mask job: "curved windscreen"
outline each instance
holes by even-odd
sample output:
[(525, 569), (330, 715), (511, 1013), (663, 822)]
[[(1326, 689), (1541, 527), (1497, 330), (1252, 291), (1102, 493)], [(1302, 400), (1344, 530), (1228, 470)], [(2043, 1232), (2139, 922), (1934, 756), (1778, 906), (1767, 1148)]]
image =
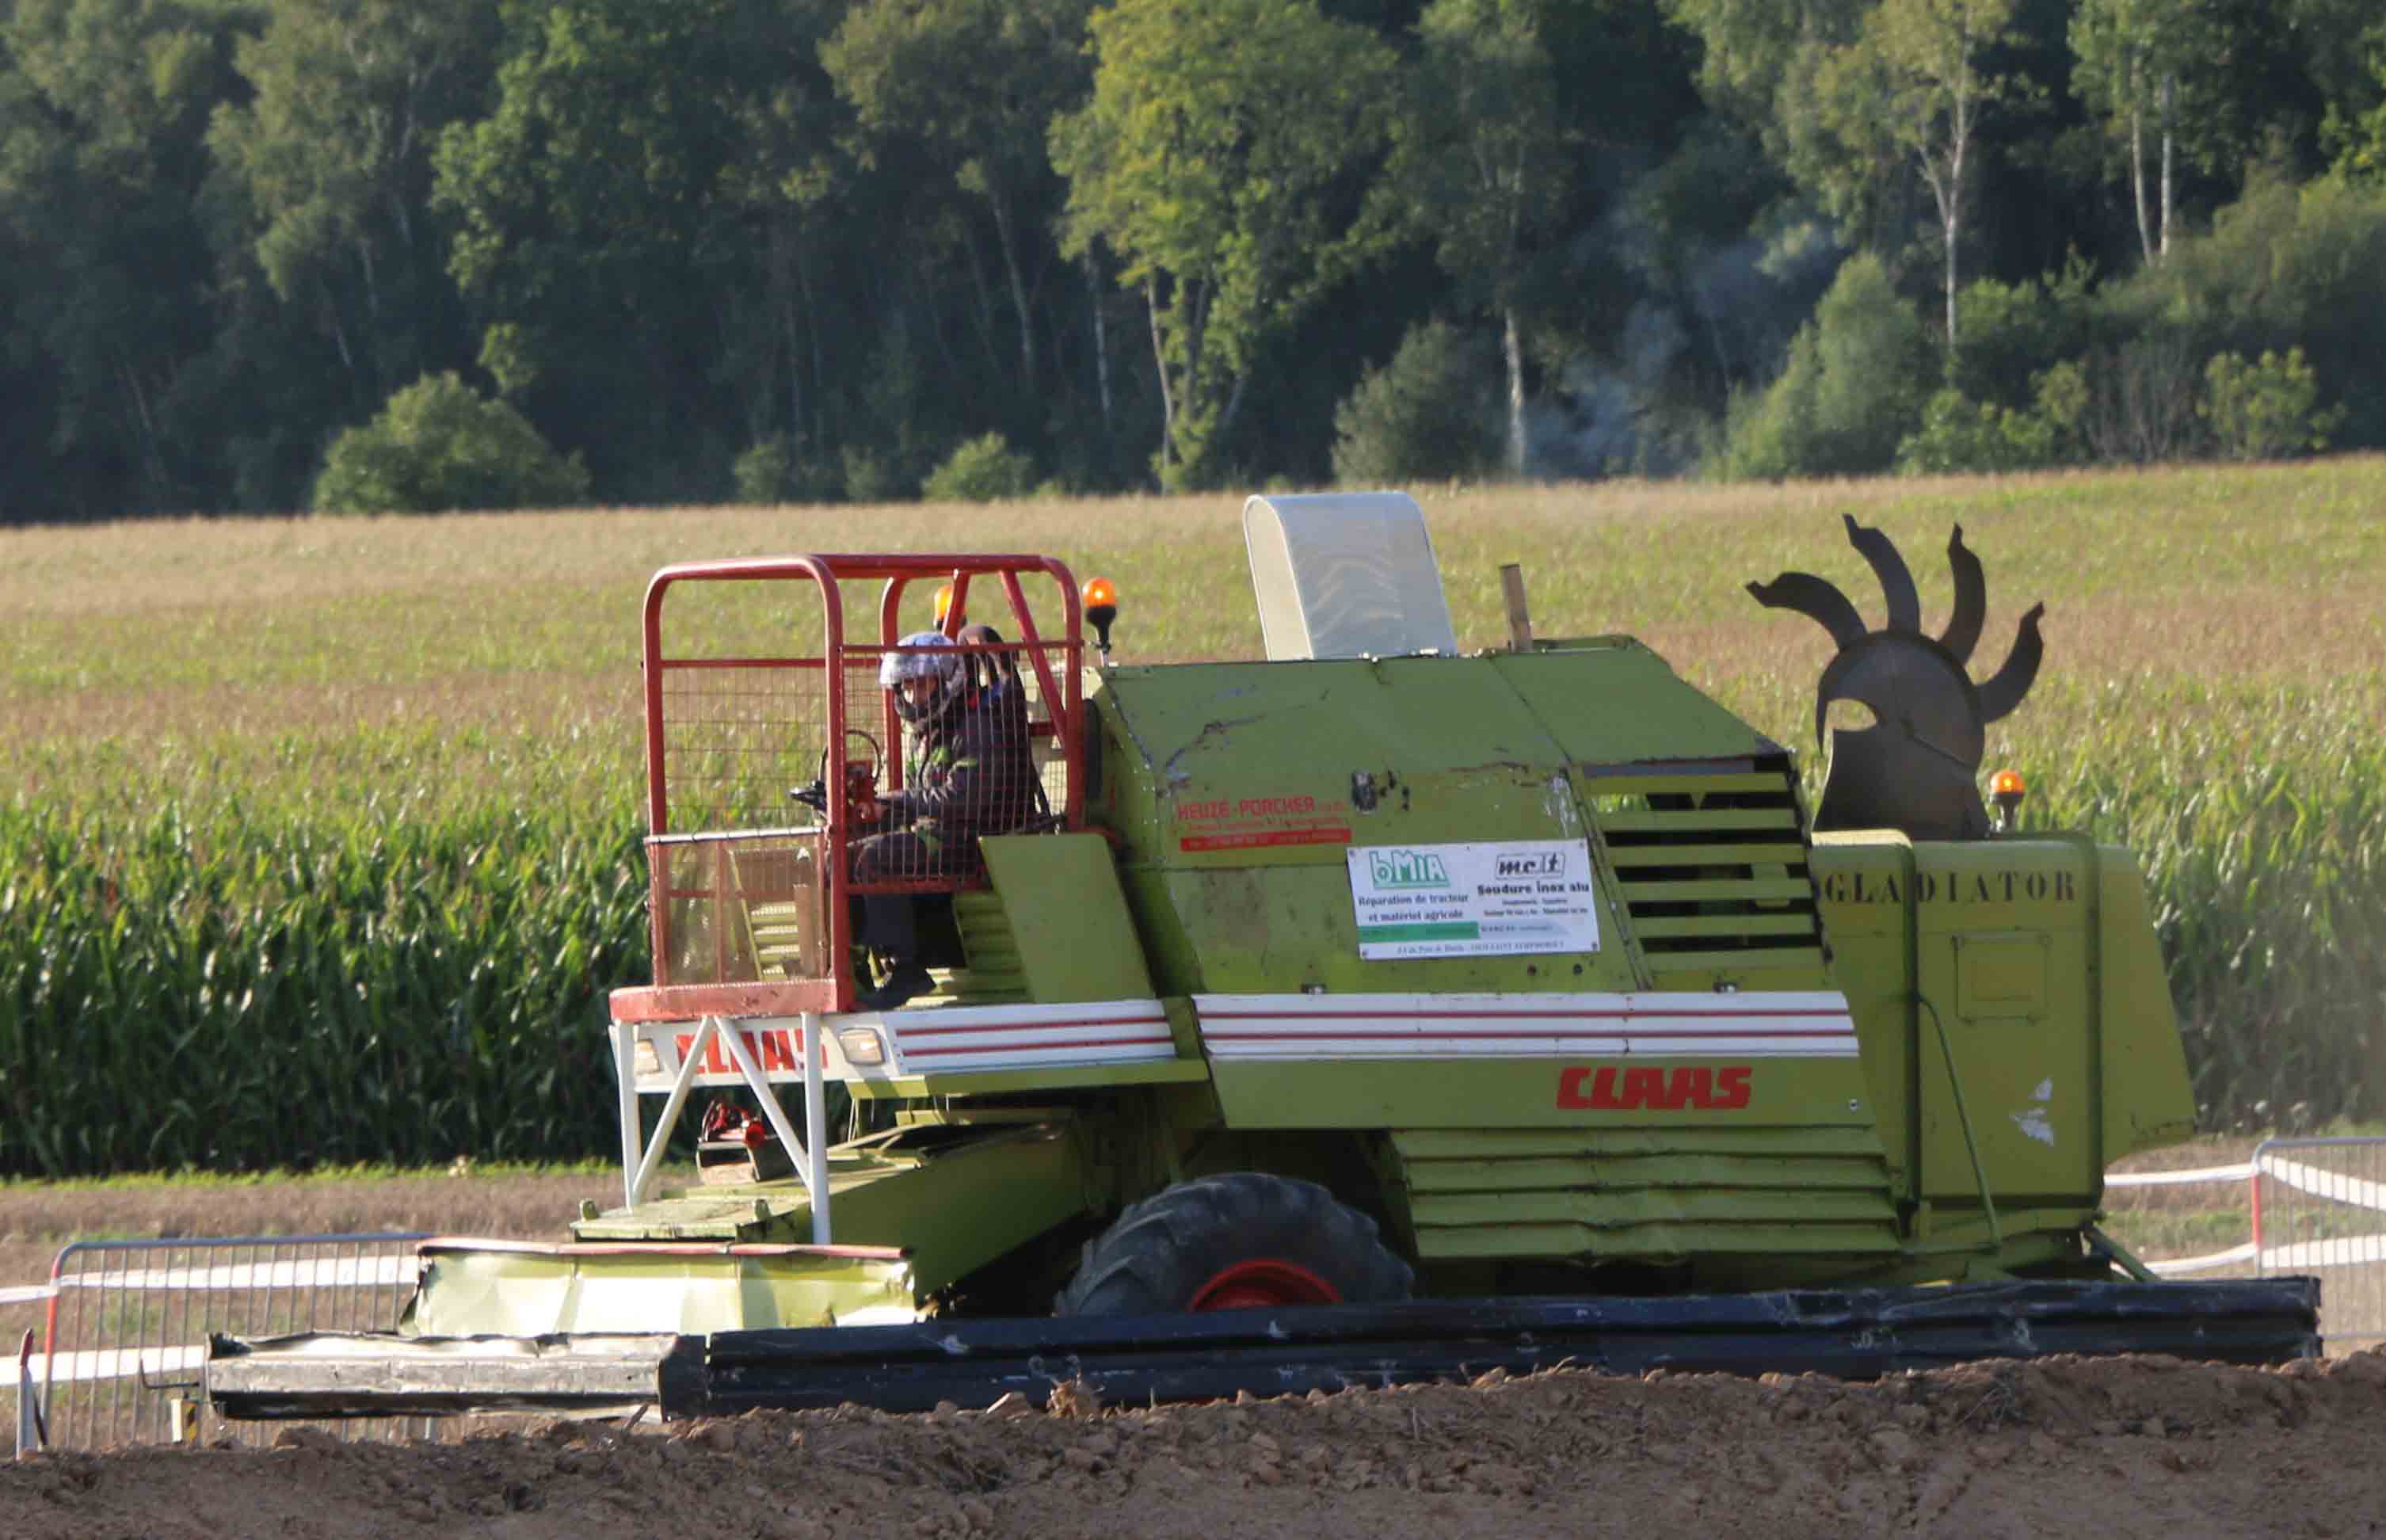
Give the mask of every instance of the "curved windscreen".
[(1403, 492), (1251, 496), (1244, 509), (1244, 529), (1267, 656), (1271, 660), (1400, 656), (1430, 652), (1449, 656), (1458, 651), (1436, 559), (1418, 505)]

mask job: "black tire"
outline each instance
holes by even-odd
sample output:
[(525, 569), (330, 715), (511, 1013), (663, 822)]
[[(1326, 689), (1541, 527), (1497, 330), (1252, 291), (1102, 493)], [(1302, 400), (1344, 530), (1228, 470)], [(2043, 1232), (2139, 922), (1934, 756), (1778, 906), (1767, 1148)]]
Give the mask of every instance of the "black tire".
[[(1374, 1220), (1337, 1201), (1327, 1190), (1312, 1183), (1269, 1174), (1239, 1172), (1187, 1180), (1128, 1208), (1107, 1231), (1085, 1246), (1079, 1271), (1053, 1302), (1057, 1316), (1093, 1316), (1167, 1313), (1189, 1310), (1230, 1270), (1245, 1269), (1314, 1281), (1342, 1303), (1377, 1303), (1409, 1298), (1413, 1276), (1411, 1267), (1383, 1245)], [(1202, 1308), (1234, 1308), (1213, 1291)], [(1271, 1303), (1309, 1302), (1290, 1296)]]

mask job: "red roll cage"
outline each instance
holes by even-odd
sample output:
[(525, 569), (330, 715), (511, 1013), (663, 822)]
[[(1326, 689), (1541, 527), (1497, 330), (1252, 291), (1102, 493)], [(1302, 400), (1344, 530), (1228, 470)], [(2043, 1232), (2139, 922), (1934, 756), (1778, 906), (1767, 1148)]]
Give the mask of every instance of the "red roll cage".
[[(881, 660), (898, 647), (906, 591), (923, 580), (951, 586), (937, 629), (953, 637), (968, 623), (973, 580), (997, 591), (996, 609), (1010, 620), (1000, 645), (963, 647), (963, 657), (1014, 662), (1029, 702), (1028, 730), (1050, 811), (1039, 828), (1083, 829), (1083, 648), (1079, 590), (1065, 564), (1033, 555), (860, 554), (800, 556), (674, 564), (655, 573), (642, 614), (652, 984), (613, 992), (615, 1021), (692, 1020), (707, 1015), (775, 1016), (850, 1010), (854, 993), (847, 895), (861, 892), (949, 892), (984, 884), (983, 875), (930, 876), (858, 885), (849, 881), (848, 843), (872, 831), (858, 816), (843, 765), (850, 738), (868, 738), (878, 750), (891, 788), (903, 785), (901, 720), (876, 678)], [(683, 583), (808, 583), (819, 597), (816, 647), (783, 655), (743, 649), (665, 651), (664, 602)], [(845, 583), (881, 583), (875, 641), (848, 640)], [(818, 770), (824, 812), (815, 822), (793, 823), (781, 802), (787, 782)], [(1042, 579), (1056, 585), (1062, 624), (1056, 637), (1037, 627), (1027, 584)], [(775, 957), (763, 936), (780, 924), (794, 941)], [(853, 698), (855, 676), (863, 677), (868, 704)]]

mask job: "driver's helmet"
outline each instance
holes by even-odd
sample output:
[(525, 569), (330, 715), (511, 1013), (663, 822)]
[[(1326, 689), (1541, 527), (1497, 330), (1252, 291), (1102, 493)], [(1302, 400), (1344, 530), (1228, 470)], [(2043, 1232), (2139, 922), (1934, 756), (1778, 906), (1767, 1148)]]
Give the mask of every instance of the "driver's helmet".
[[(890, 651), (883, 657), (879, 676), (880, 687), (893, 694), (897, 709), (906, 722), (918, 726), (935, 719), (951, 707), (961, 694), (962, 660), (952, 641), (940, 632), (927, 631), (905, 635), (897, 645), (904, 651)], [(915, 702), (902, 687), (908, 680), (929, 679), (934, 686), (925, 700)]]

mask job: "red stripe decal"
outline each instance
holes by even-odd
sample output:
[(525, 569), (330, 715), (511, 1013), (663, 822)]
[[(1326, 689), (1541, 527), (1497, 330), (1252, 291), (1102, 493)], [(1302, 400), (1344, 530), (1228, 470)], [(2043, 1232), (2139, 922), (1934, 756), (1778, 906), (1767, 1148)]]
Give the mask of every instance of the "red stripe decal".
[(898, 1039), (994, 1033), (1048, 1033), (1090, 1027), (1124, 1027), (1159, 1025), (1164, 1021), (1164, 1016), (1135, 1016), (1121, 1018), (1086, 1019), (1038, 1023), (1021, 1023), (1017, 1022), (937, 1027), (900, 1027), (894, 1029)]
[(1203, 1020), (1623, 1020), (1689, 1018), (1722, 1020), (1817, 1018), (1845, 1020), (1848, 1012), (1827, 1008), (1758, 1008), (1722, 1010), (1684, 1008), (1651, 1008), (1628, 1011), (1575, 1010), (1511, 1010), (1498, 1009), (1428, 1011), (1313, 1011), (1204, 1010), (1199, 1013)]
[(1204, 1032), (1203, 1036), (1209, 1041), (1275, 1041), (1298, 1042), (1388, 1041), (1413, 1043), (1429, 1043), (1463, 1039), (1511, 1040), (1587, 1038), (1602, 1041), (1639, 1038), (1739, 1039), (1754, 1038), (1819, 1039), (1854, 1036), (1852, 1030), (1832, 1031), (1752, 1028), (1733, 1031), (1682, 1030), (1678, 1031), (1651, 1030), (1575, 1032), (1547, 1030), (1527, 1032), (1458, 1030), (1431, 1033), (1345, 1032)]
[(904, 1059), (957, 1055), (998, 1057), (1006, 1051), (1028, 1053), (1047, 1053), (1112, 1046), (1168, 1045), (1173, 1040), (1165, 1035), (1154, 1037), (1122, 1038), (1049, 1045), (1012, 1044), (980, 1045), (961, 1045), (916, 1050), (899, 1054)]

